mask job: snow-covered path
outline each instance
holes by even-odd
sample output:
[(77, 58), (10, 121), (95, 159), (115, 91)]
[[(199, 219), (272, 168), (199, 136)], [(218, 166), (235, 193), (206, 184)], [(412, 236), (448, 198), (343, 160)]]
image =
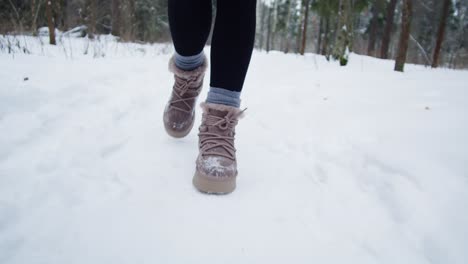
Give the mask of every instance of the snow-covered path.
[(239, 170), (238, 189), (229, 196), (209, 196), (198, 193), (191, 184), (197, 150), (196, 128), (185, 139), (175, 140), (165, 134), (162, 123), (162, 112), (170, 91), (172, 77), (166, 69), (170, 51), (158, 55), (122, 56), (94, 59), (88, 56), (76, 56), (72, 59), (61, 56), (0, 56), (0, 263), (114, 263), (467, 263), (468, 256), (468, 71), (433, 70), (409, 65), (405, 74), (392, 72), (392, 63), (355, 55), (351, 59), (351, 66), (342, 68), (315, 55), (301, 56), (255, 52), (243, 95), (243, 107), (249, 107), (237, 130)]

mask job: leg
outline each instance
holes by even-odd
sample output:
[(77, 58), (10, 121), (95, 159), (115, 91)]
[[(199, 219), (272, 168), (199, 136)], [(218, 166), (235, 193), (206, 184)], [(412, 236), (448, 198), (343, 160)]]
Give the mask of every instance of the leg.
[(169, 0), (168, 5), (168, 15), (171, 34), (176, 51), (175, 60), (176, 65), (184, 70), (191, 70), (201, 65), (204, 59), (203, 50), (210, 32), (212, 19), (212, 5), (211, 0)]
[(237, 167), (235, 142), (235, 128), (244, 112), (239, 109), (240, 101), (240, 94), (248, 68), (253, 48), (255, 33), (256, 0), (217, 0), (218, 7), (211, 49), (211, 86), (206, 103), (202, 104), (203, 112), (202, 123), (199, 129), (199, 153), (196, 163), (196, 170), (193, 179), (194, 186), (201, 192), (223, 194), (232, 192), (236, 187)]
[[(237, 97), (237, 102), (228, 98), (228, 102), (223, 104), (239, 107), (240, 101), (239, 97), (244, 83), (251, 57), (254, 43), (256, 18), (256, 0), (218, 0), (217, 5), (217, 12), (211, 50), (211, 87), (208, 102), (221, 103), (224, 101), (221, 97), (232, 96)], [(231, 93), (224, 91), (229, 90)]]
[(168, 10), (170, 29), (176, 51), (174, 55), (169, 62), (169, 70), (174, 73), (175, 80), (172, 93), (168, 103), (165, 109), (163, 118), (164, 126), (168, 134), (178, 138), (186, 136), (191, 130), (193, 126), (195, 110), (194, 108), (197, 98), (201, 91), (203, 84), (204, 75), (207, 67), (207, 63), (203, 51), (210, 30), (212, 18), (211, 7), (211, 0), (169, 0), (168, 5)]

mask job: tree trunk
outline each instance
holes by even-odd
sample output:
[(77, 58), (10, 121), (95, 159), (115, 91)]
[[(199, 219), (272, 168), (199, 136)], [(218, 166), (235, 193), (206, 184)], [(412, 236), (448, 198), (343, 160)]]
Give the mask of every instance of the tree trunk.
[[(54, 10), (53, 15), (54, 15), (54, 19), (55, 27), (62, 30), (66, 30), (66, 28), (64, 26), (64, 19), (63, 15), (64, 13), (62, 5), (62, 1), (55, 1), (52, 10)], [(64, 2), (66, 2), (65, 0)]]
[(449, 9), (451, 0), (444, 0), (442, 14), (440, 21), (437, 37), (436, 46), (434, 51), (432, 67), (437, 69), (439, 62), (439, 56), (441, 48), (444, 38), (447, 18), (449, 14)]
[(120, 6), (120, 0), (112, 0), (112, 4), (111, 8), (112, 16), (111, 34), (115, 36), (120, 36), (120, 21), (121, 17)]
[(270, 7), (268, 7), (268, 20), (267, 25), (268, 27), (267, 32), (267, 36), (266, 51), (269, 52), (270, 50), (271, 33), (271, 24), (272, 8)]
[(121, 23), (122, 21), (121, 28), (121, 35), (122, 39), (126, 41), (130, 41), (134, 40), (135, 36), (134, 24), (135, 2), (135, 0), (121, 0), (124, 4), (120, 11), (121, 11), (122, 18)]
[(404, 72), (404, 65), (406, 61), (409, 39), (411, 27), (412, 15), (412, 0), (403, 0), (402, 26), (399, 43), (396, 61), (395, 62), (395, 71)]
[(390, 0), (387, 7), (386, 22), (386, 23), (382, 40), (381, 53), (381, 58), (384, 59), (388, 59), (388, 53), (391, 36), (392, 30), (393, 30), (394, 16), (397, 0)]
[(23, 32), (23, 24), (21, 15), (19, 13), (18, 9), (16, 8), (14, 3), (10, 0), (9, 2), (15, 14), (17, 20), (16, 22), (13, 18), (13, 15), (10, 15), (13, 23), (17, 22), (18, 24), (19, 25), (15, 25), (15, 30), (19, 31), (21, 35)]
[(42, 1), (32, 0), (34, 1), (33, 6), (34, 4), (34, 8), (31, 9), (33, 9), (32, 12), (32, 32), (34, 36), (37, 36), (37, 21), (41, 7), (41, 5)]
[(90, 18), (89, 16), (88, 34), (90, 39), (93, 39), (96, 33), (96, 29), (97, 11), (97, 0), (90, 0), (89, 5), (89, 10)]
[(378, 10), (376, 6), (374, 5), (372, 8), (372, 18), (370, 22), (369, 31), (369, 36), (368, 49), (367, 54), (370, 56), (375, 56), (375, 47), (377, 34), (378, 24)]
[(301, 49), (302, 31), (302, 26), (303, 26), (302, 22), (304, 18), (304, 13), (302, 8), (303, 8), (302, 4), (304, 0), (300, 0), (301, 2), (299, 13), (299, 21), (297, 24), (298, 28), (297, 30), (298, 34), (296, 34), (295, 47), (296, 45), (295, 49), (296, 53), (299, 53)]
[(346, 66), (348, 62), (348, 53), (351, 49), (350, 44), (351, 46), (352, 40), (352, 34), (349, 33), (353, 31), (352, 30), (350, 21), (351, 13), (350, 8), (350, 4), (351, 4), (349, 0), (340, 0), (338, 5), (339, 9), (338, 12), (339, 16), (338, 19), (336, 37), (333, 50), (333, 58), (340, 61), (339, 62), (341, 66)]
[(35, 36), (37, 35), (37, 25), (35, 17), (36, 17), (36, 0), (31, 0), (31, 27), (32, 35)]
[(265, 16), (265, 11), (266, 7), (262, 2), (261, 5), (261, 11), (260, 28), (260, 37), (259, 41), (260, 49), (263, 49), (264, 45), (264, 34)]
[[(270, 49), (275, 49), (276, 39), (278, 31), (277, 29), (278, 13), (278, 1), (276, 0), (272, 2), (274, 3), (274, 4), (272, 8), (273, 12), (272, 19), (273, 17), (271, 33), (271, 38)], [(276, 49), (278, 50), (282, 49), (280, 48), (282, 47), (278, 48)]]
[(52, 0), (47, 0), (46, 5), (46, 13), (48, 22), (49, 36), (49, 43), (52, 45), (56, 45), (55, 32), (55, 27), (53, 19), (52, 5), (53, 5)]
[(70, 29), (69, 18), (70, 13), (68, 12), (69, 8), (68, 6), (70, 5), (69, 1), (63, 1), (63, 6), (61, 8), (62, 18), (61, 16), (62, 22), (62, 23), (64, 30), (66, 30)]
[(283, 38), (283, 42), (284, 40), (286, 43), (284, 49), (284, 53), (288, 53), (289, 52), (290, 44), (290, 29), (291, 11), (293, 4), (293, 0), (290, 0), (288, 7), (286, 19), (286, 23), (284, 31), (285, 31)]
[(319, 54), (320, 54), (321, 48), (322, 39), (323, 35), (324, 20), (323, 16), (321, 16), (319, 22), (319, 33), (317, 42), (317, 46), (316, 53)]
[(330, 27), (329, 28), (330, 22), (330, 17), (326, 17), (325, 24), (325, 28), (324, 32), (323, 41), (322, 47), (321, 54), (325, 56), (328, 55), (328, 46), (330, 31), (329, 33)]
[(305, 3), (304, 17), (302, 31), (302, 40), (300, 52), (301, 55), (304, 55), (306, 46), (307, 30), (308, 18), (309, 8), (309, 4), (310, 0), (303, 0), (303, 3)]

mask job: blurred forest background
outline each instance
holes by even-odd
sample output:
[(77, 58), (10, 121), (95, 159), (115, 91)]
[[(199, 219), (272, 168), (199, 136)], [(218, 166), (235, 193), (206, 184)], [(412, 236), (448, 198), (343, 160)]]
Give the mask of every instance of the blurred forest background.
[[(387, 59), (396, 59), (395, 70), (403, 70), (403, 64), (407, 62), (435, 67), (441, 66), (451, 68), (468, 68), (468, 0), (277, 0), (263, 1), (257, 0), (257, 25), (256, 48), (268, 51), (274, 50), (289, 53), (316, 53), (339, 61), (341, 65), (346, 65), (349, 52)], [(112, 34), (124, 42), (170, 42), (170, 37), (167, 13), (167, 0), (0, 0), (0, 35), (30, 35), (47, 34), (50, 38), (50, 43), (54, 45), (56, 32), (68, 32), (92, 39), (99, 34)], [(213, 1), (213, 11), (216, 16), (216, 1)]]

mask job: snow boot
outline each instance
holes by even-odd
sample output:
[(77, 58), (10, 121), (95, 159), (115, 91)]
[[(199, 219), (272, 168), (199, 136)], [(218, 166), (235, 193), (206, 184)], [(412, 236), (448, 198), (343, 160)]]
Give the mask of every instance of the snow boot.
[(244, 111), (234, 107), (218, 104), (206, 103), (202, 103), (203, 114), (202, 118), (202, 122), (199, 128), (199, 154), (196, 161), (196, 171), (193, 180), (194, 186), (201, 192), (216, 194), (226, 194), (232, 192), (236, 186), (236, 178), (238, 173), (236, 159), (236, 150), (234, 144), (235, 128)]
[(181, 138), (186, 136), (191, 130), (193, 126), (195, 113), (194, 107), (197, 99), (202, 89), (204, 76), (207, 68), (207, 61), (206, 56), (203, 64), (195, 69), (188, 71), (177, 68), (174, 61), (174, 57), (172, 57), (169, 62), (169, 69), (174, 75), (175, 82), (173, 88), (171, 96), (165, 108), (163, 118), (165, 130), (170, 135), (176, 138)]

